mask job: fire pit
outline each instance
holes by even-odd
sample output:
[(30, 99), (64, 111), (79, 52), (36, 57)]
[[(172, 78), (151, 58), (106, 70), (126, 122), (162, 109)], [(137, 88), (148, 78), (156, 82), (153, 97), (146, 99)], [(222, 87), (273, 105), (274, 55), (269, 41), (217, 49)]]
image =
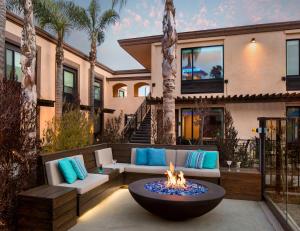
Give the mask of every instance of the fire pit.
[(136, 181), (129, 185), (129, 190), (134, 199), (145, 209), (154, 214), (167, 219), (176, 220), (182, 220), (200, 216), (208, 212), (217, 206), (223, 198), (225, 194), (225, 190), (221, 187), (215, 184), (203, 181), (191, 179), (185, 180), (182, 172), (176, 173), (172, 164), (167, 172), (167, 178), (153, 178)]

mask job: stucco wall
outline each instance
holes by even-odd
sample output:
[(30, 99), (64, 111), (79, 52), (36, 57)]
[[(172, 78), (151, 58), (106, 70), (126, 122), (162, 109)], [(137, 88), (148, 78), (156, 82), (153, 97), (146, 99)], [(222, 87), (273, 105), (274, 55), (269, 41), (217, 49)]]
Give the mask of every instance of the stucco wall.
[[(286, 39), (293, 38), (300, 38), (299, 31), (281, 31), (275, 32), (249, 34), (204, 39), (184, 40), (178, 41), (177, 54), (177, 67), (176, 90), (176, 97), (181, 95), (181, 48), (208, 46), (215, 45), (224, 45), (224, 79), (227, 79), (229, 82), (225, 88), (224, 94), (230, 95), (241, 94), (253, 94), (286, 92), (285, 82), (281, 80), (281, 77), (286, 75)], [(151, 52), (152, 56), (152, 63), (151, 67), (152, 75), (152, 81), (156, 86), (153, 90), (153, 96), (162, 96), (162, 84), (161, 65), (162, 61), (161, 48), (161, 44), (152, 44)], [(255, 37), (256, 43), (249, 42)], [(208, 94), (211, 95), (224, 95), (222, 94)], [(191, 94), (183, 94), (188, 97)], [(198, 95), (193, 93), (191, 96)]]

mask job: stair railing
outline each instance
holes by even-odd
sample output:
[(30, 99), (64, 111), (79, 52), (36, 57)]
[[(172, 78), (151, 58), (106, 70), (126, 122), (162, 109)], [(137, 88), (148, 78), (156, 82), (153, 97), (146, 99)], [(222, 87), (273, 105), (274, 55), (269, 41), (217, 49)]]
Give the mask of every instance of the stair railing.
[(151, 109), (151, 105), (148, 105), (147, 102), (146, 97), (144, 100), (132, 117), (128, 120), (126, 125), (125, 125), (123, 130), (122, 133), (124, 139), (128, 141), (134, 132), (138, 130), (144, 120), (146, 116), (150, 111)]

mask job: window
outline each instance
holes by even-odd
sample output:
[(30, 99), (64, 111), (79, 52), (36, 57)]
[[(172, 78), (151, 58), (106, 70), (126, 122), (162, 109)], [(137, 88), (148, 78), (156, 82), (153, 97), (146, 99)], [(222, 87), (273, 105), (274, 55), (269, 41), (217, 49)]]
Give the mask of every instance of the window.
[(100, 80), (95, 80), (94, 85), (94, 106), (97, 107), (101, 107), (102, 105), (102, 81)]
[(182, 49), (181, 70), (181, 94), (206, 93), (224, 93), (224, 67), (223, 54), (224, 50), (223, 46), (211, 46), (207, 47), (188, 48)]
[(223, 79), (223, 46), (214, 46), (210, 47), (203, 47), (188, 49), (182, 49), (182, 81), (189, 80), (195, 80), (218, 79)]
[(150, 88), (149, 84), (144, 82), (139, 82), (141, 83), (136, 83), (134, 86), (134, 96), (137, 97), (145, 97), (149, 95), (150, 93)]
[(223, 134), (223, 125), (224, 127), (223, 114), (224, 114), (223, 109), (219, 108), (210, 108), (206, 110), (208, 111), (203, 112), (197, 109), (182, 109), (181, 114), (181, 131), (182, 131), (181, 135), (183, 140), (193, 141), (197, 141), (202, 138), (205, 139), (210, 139), (215, 138)]
[(22, 80), (21, 61), (21, 55), (20, 50), (19, 48), (8, 43), (6, 43), (6, 47), (5, 60), (6, 61), (5, 66), (5, 70), (6, 78), (11, 80), (15, 80), (19, 82), (23, 81)]
[(297, 144), (300, 140), (299, 138), (300, 136), (300, 106), (298, 107), (287, 107), (287, 117), (292, 119), (290, 120), (288, 120), (287, 127), (287, 142), (289, 143), (293, 143), (297, 142)]
[(67, 103), (76, 103), (77, 97), (78, 97), (77, 80), (77, 70), (64, 66), (63, 75), (63, 94), (64, 102)]
[(288, 40), (287, 43), (287, 76), (298, 76), (300, 75), (299, 71), (300, 67), (300, 63), (299, 59), (300, 55), (300, 40)]
[(124, 98), (128, 97), (127, 96), (127, 85), (126, 85), (122, 83), (117, 83), (119, 84), (115, 84), (113, 87), (113, 97)]

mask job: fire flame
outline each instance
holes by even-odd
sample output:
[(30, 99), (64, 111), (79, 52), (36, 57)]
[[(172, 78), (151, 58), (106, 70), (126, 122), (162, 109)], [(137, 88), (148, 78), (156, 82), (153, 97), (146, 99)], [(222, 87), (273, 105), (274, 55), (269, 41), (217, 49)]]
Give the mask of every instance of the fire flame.
[(166, 186), (169, 188), (186, 188), (186, 181), (184, 177), (184, 174), (181, 170), (179, 173), (175, 171), (175, 168), (171, 161), (170, 163), (170, 170), (167, 170), (166, 173), (167, 177)]

